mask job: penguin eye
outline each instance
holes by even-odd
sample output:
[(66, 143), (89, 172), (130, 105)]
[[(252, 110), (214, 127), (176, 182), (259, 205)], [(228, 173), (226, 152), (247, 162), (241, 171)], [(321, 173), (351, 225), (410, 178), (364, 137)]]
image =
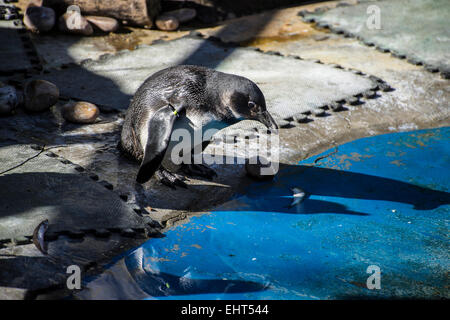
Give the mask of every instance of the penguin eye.
[(248, 104), (249, 108), (252, 109), (255, 107), (256, 107), (256, 105), (253, 101), (249, 101)]

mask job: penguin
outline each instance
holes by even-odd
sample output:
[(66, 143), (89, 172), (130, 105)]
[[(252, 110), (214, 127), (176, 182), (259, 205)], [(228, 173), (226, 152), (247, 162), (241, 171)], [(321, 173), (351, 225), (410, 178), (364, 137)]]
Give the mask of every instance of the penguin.
[[(125, 117), (118, 146), (125, 155), (140, 162), (140, 166), (137, 174), (136, 181), (141, 184), (147, 182), (154, 174), (160, 182), (173, 188), (177, 186), (186, 187), (185, 177), (179, 174), (180, 170), (188, 175), (194, 175), (211, 179), (217, 174), (206, 165), (189, 163), (175, 164), (171, 159), (170, 155), (175, 143), (171, 138), (174, 128), (183, 128), (189, 131), (192, 137), (196, 130), (204, 132), (209, 128), (221, 129), (240, 121), (246, 119), (259, 121), (274, 133), (278, 131), (278, 126), (266, 108), (265, 98), (262, 92), (255, 83), (244, 77), (225, 73), (201, 66), (187, 65), (179, 65), (158, 71), (145, 80), (143, 84), (139, 87), (131, 101)], [(202, 152), (209, 142), (211, 137), (203, 137), (201, 148)]]

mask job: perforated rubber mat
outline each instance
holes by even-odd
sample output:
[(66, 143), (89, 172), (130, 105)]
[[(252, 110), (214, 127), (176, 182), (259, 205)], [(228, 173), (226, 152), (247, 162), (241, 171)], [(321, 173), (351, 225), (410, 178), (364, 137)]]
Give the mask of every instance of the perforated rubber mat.
[(82, 173), (79, 166), (68, 163), (52, 154), (44, 151), (38, 157), (39, 150), (34, 150), (28, 145), (9, 145), (5, 144), (0, 145), (0, 172), (15, 168), (0, 175), (0, 240), (32, 235), (35, 227), (45, 219), (49, 220), (49, 232), (56, 232), (70, 230), (92, 230), (108, 228), (141, 228), (145, 226), (146, 220), (138, 215), (124, 203), (120, 199), (115, 193), (107, 189), (102, 185), (90, 179), (87, 174)]
[(54, 70), (42, 77), (57, 84), (63, 95), (89, 101), (101, 105), (105, 105), (120, 109), (126, 109), (132, 96), (145, 79), (155, 72), (170, 66), (181, 64), (203, 65), (225, 72), (245, 76), (257, 83), (265, 95), (269, 111), (278, 119), (285, 119), (293, 116), (363, 92), (376, 86), (375, 81), (366, 77), (350, 72), (314, 62), (263, 53), (247, 48), (224, 47), (213, 41), (190, 37), (186, 37), (174, 41), (142, 46), (133, 51), (125, 51), (113, 56), (103, 56), (100, 60), (83, 63), (80, 67), (73, 67), (62, 70)]
[[(450, 77), (450, 52), (449, 48), (450, 30), (449, 26), (450, 16), (450, 2), (446, 0), (398, 0), (394, 1), (363, 1), (357, 5), (337, 7), (329, 10), (320, 10), (313, 13), (302, 13), (306, 21), (316, 22), (318, 27), (328, 27), (333, 31), (345, 33), (360, 38), (364, 43), (375, 46), (384, 51), (390, 51), (397, 56), (404, 56), (411, 62), (415, 64), (423, 64), (431, 70), (437, 69), (442, 72), (445, 77)], [(376, 25), (371, 23), (372, 17), (379, 12), (379, 28), (372, 28)]]

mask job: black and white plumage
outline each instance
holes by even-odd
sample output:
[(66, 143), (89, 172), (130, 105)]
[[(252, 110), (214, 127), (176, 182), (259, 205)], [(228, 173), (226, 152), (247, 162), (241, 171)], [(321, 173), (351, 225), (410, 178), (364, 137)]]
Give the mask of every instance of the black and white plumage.
[(220, 72), (200, 66), (181, 65), (161, 70), (150, 76), (140, 87), (135, 94), (127, 111), (122, 130), (119, 148), (128, 155), (141, 162), (136, 182), (143, 183), (149, 180), (162, 164), (163, 170), (170, 166), (170, 160), (167, 154), (173, 129), (179, 127), (186, 128), (190, 131), (201, 130), (212, 127), (220, 129), (244, 119), (257, 120), (269, 128), (276, 130), (277, 125), (266, 109), (264, 95), (255, 83), (246, 78), (235, 75)]

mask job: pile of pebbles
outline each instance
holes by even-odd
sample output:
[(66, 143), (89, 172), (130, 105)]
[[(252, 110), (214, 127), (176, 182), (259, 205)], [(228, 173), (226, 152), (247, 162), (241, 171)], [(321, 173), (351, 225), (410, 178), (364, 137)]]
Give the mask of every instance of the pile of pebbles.
[[(42, 33), (49, 32), (57, 25), (58, 29), (63, 32), (87, 36), (91, 35), (96, 31), (108, 33), (117, 31), (120, 25), (119, 21), (112, 17), (100, 16), (84, 16), (78, 6), (74, 5), (69, 6), (64, 14), (57, 18), (55, 10), (49, 7), (42, 6), (41, 2), (37, 1), (30, 3), (26, 9), (23, 18), (23, 22), (26, 28), (32, 32), (37, 33)], [(181, 24), (191, 21), (196, 17), (197, 13), (195, 9), (191, 8), (182, 8), (164, 12), (155, 18), (155, 24), (158, 29), (165, 31), (174, 31), (179, 28)], [(0, 10), (2, 17), (9, 19), (17, 19), (19, 15), (16, 8), (3, 6)]]
[(27, 29), (36, 33), (44, 33), (52, 30), (57, 22), (60, 31), (67, 33), (78, 34), (87, 36), (91, 35), (96, 31), (106, 32), (106, 33), (116, 31), (119, 27), (119, 22), (115, 19), (110, 17), (96, 16), (83, 16), (79, 7), (75, 5), (69, 6), (64, 14), (59, 17), (58, 22), (56, 19), (56, 12), (51, 8), (32, 3), (26, 8), (23, 22)]

